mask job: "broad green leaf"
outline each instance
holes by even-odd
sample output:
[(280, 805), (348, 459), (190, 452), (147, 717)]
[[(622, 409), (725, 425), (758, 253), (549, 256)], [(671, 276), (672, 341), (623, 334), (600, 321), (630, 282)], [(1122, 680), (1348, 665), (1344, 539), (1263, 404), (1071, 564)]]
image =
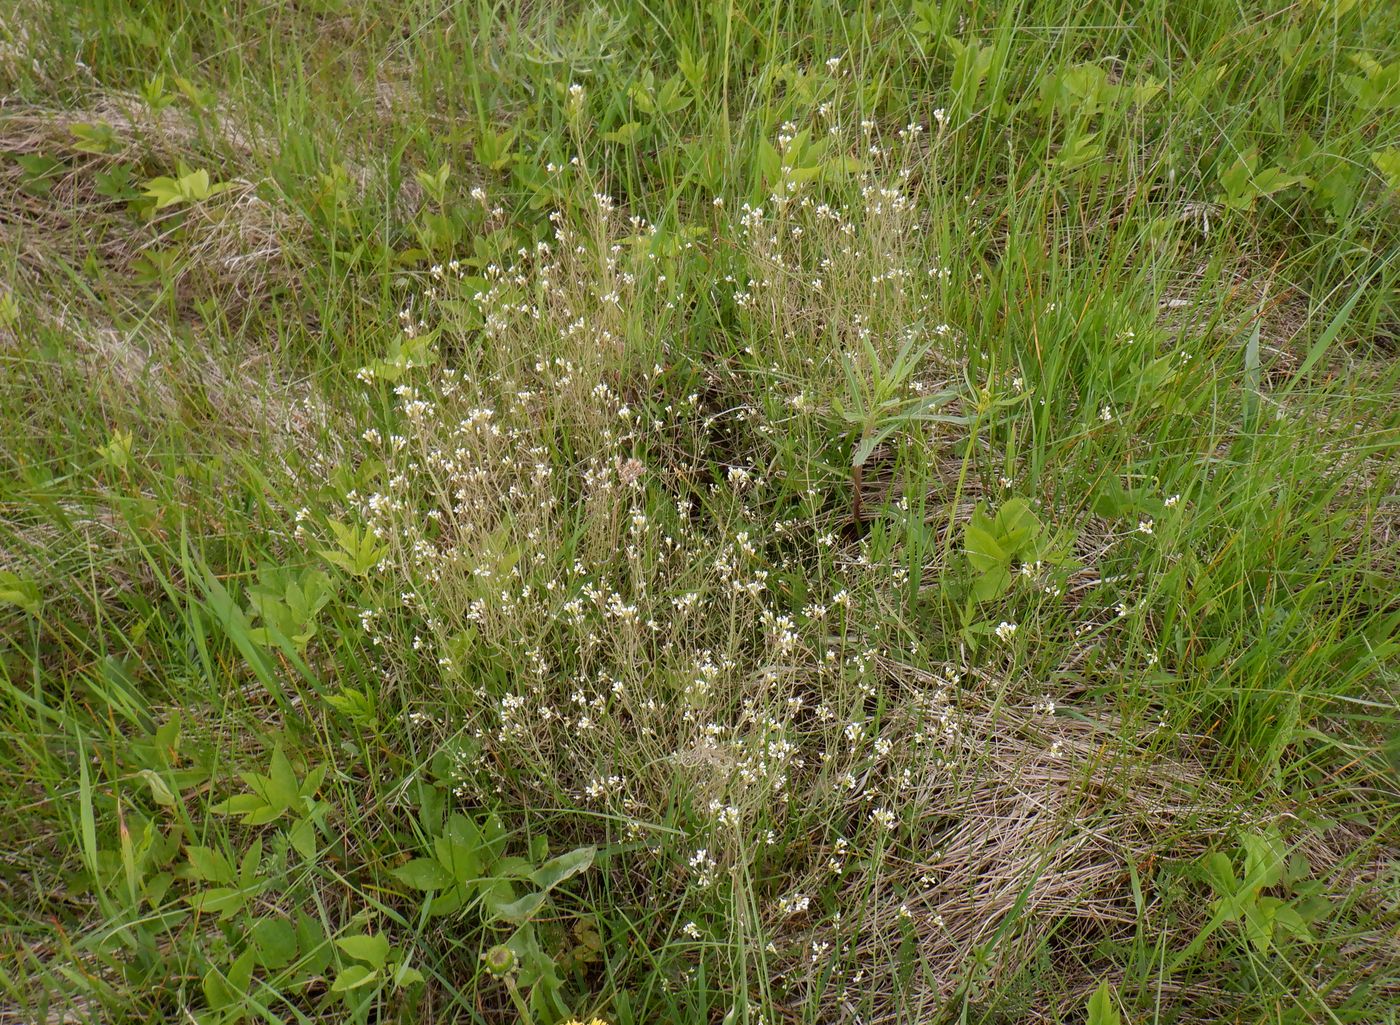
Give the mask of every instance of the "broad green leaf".
[(489, 909), (502, 905), (512, 904), (518, 898), (518, 892), (514, 884), (509, 879), (491, 878), (480, 880), (476, 883), (476, 888), (483, 906)]
[(1245, 933), (1254, 949), (1262, 954), (1272, 946), (1274, 918), (1278, 903), (1267, 898), (1247, 905), (1244, 909), (1243, 924)]
[(1121, 1025), (1121, 1019), (1114, 1001), (1113, 991), (1105, 980), (1098, 987), (1088, 1001), (1087, 1010), (1087, 1025)]
[(1026, 500), (1019, 497), (1014, 497), (1003, 503), (992, 521), (1001, 532), (1005, 533), (1020, 529), (1030, 529), (1039, 525)]
[(367, 963), (375, 968), (382, 968), (387, 960), (390, 948), (389, 940), (382, 934), (367, 934), (340, 937), (335, 940), (336, 946), (350, 957)]
[(327, 968), (333, 957), (333, 948), (326, 936), (325, 930), (320, 920), (302, 912), (298, 912), (296, 924), (298, 947), (301, 955), (300, 966), (310, 975), (322, 974)]
[(185, 197), (174, 179), (166, 176), (161, 176), (149, 180), (143, 195), (156, 200), (156, 209), (162, 209), (182, 202)]
[(160, 774), (151, 769), (142, 769), (139, 774), (145, 781), (151, 790), (153, 800), (159, 805), (166, 807), (174, 807), (177, 802), (175, 795)]
[(434, 841), (433, 848), (436, 861), (447, 873), (452, 880), (461, 883), (473, 881), (481, 875), (480, 859), (475, 846), (469, 847), (450, 835), (444, 835)]
[(492, 875), (516, 879), (527, 879), (535, 868), (531, 862), (524, 858), (516, 856), (507, 856), (497, 860), (492, 867)]
[(1259, 197), (1267, 197), (1293, 185), (1305, 182), (1305, 176), (1287, 173), (1280, 167), (1271, 167), (1258, 172), (1251, 183), (1251, 187), (1255, 195)]
[(68, 168), (64, 162), (43, 154), (35, 153), (22, 155), (15, 158), (23, 172), (21, 184), (24, 189), (34, 195), (42, 197), (47, 196), (52, 192), (53, 182)]
[(252, 841), (240, 860), (238, 872), (238, 883), (245, 889), (259, 889), (266, 884), (267, 879), (260, 879), (259, 874), (263, 850), (263, 841), (261, 837), (257, 837)]
[(1067, 170), (1075, 170), (1091, 164), (1095, 164), (1103, 159), (1105, 151), (1096, 132), (1087, 132), (1076, 136), (1066, 142), (1056, 155), (1052, 162), (1054, 166)]
[(202, 881), (229, 884), (235, 880), (235, 870), (230, 860), (221, 852), (206, 846), (190, 846), (185, 849), (193, 877)]
[(1287, 904), (1280, 903), (1274, 910), (1274, 921), (1275, 929), (1282, 928), (1296, 938), (1309, 942), (1313, 939), (1305, 918), (1293, 907)]
[(1222, 897), (1232, 897), (1239, 890), (1239, 883), (1235, 876), (1233, 865), (1228, 855), (1220, 852), (1214, 852), (1205, 858), (1202, 864), (1205, 877), (1217, 894)]
[(315, 862), (318, 852), (315, 825), (311, 818), (304, 818), (299, 820), (288, 829), (287, 834), (288, 840), (296, 851), (309, 862)]
[(1140, 107), (1147, 106), (1164, 88), (1163, 83), (1150, 75), (1145, 75), (1132, 85), (1132, 97), (1134, 104)]
[(104, 121), (91, 124), (71, 124), (69, 130), (74, 139), (73, 145), (75, 149), (90, 154), (101, 155), (114, 151), (119, 145), (119, 141), (112, 125)]
[(331, 988), (332, 992), (338, 993), (350, 991), (367, 985), (375, 981), (379, 975), (378, 970), (362, 964), (352, 964), (343, 969), (337, 976)]
[(539, 887), (547, 892), (553, 889), (569, 878), (586, 870), (591, 866), (596, 855), (596, 847), (589, 846), (574, 849), (547, 862), (530, 875), (530, 879)]
[(990, 531), (975, 526), (969, 523), (965, 530), (965, 550), (968, 560), (975, 570), (982, 572), (1007, 568), (1010, 562), (1010, 553), (1004, 550)]
[(483, 865), (488, 866), (500, 857), (504, 849), (507, 839), (507, 833), (504, 825), (498, 814), (490, 813), (483, 820), (480, 831), (484, 852)]
[(1272, 830), (1267, 833), (1246, 833), (1239, 838), (1245, 852), (1244, 873), (1244, 884), (1257, 892), (1263, 888), (1276, 885), (1282, 877), (1286, 860), (1286, 850), (1279, 834)]
[(642, 126), (640, 122), (630, 121), (614, 130), (602, 133), (603, 141), (619, 143), (626, 145), (633, 142)]
[(425, 981), (423, 973), (415, 967), (404, 964), (398, 966), (393, 975), (393, 981), (396, 988), (403, 988), (420, 983)]
[(231, 814), (247, 816), (268, 807), (266, 801), (256, 793), (235, 795), (210, 807), (215, 814)]
[(975, 578), (972, 587), (972, 597), (977, 601), (982, 602), (994, 600), (1004, 594), (1010, 587), (1012, 578), (1009, 569), (1002, 567), (994, 567)]
[(435, 917), (452, 914), (460, 909), (466, 904), (470, 894), (463, 886), (456, 885), (449, 889), (438, 892), (432, 897), (429, 907), (428, 914)]
[(482, 849), (484, 842), (481, 832), (470, 818), (460, 813), (454, 813), (448, 818), (444, 835), (450, 838), (456, 843), (475, 851)]
[(40, 592), (36, 583), (11, 571), (0, 571), (0, 605), (13, 605), (32, 615), (37, 615), (42, 605)]
[(415, 889), (426, 891), (444, 889), (453, 884), (454, 878), (438, 861), (431, 858), (416, 858), (393, 870), (391, 874), (402, 883)]
[(209, 969), (204, 976), (201, 985), (206, 1002), (211, 1010), (218, 1011), (231, 1006), (239, 999), (239, 995), (228, 985), (220, 969), (216, 966)]
[(546, 892), (534, 891), (513, 901), (492, 903), (488, 902), (487, 906), (489, 911), (497, 917), (513, 922), (524, 922), (530, 919), (544, 903), (547, 898)]
[(291, 922), (280, 918), (265, 918), (256, 922), (251, 931), (252, 944), (257, 956), (258, 963), (264, 967), (275, 970), (284, 967), (296, 956), (298, 945), (296, 932)]
[(230, 917), (244, 906), (253, 894), (241, 888), (227, 887), (216, 887), (190, 896), (186, 899), (193, 909), (202, 913), (216, 914), (225, 919)]
[(212, 1008), (219, 1009), (240, 1005), (249, 988), (255, 963), (255, 956), (253, 950), (246, 950), (229, 966), (226, 972), (221, 972), (217, 967), (213, 968), (205, 975), (202, 985), (206, 999)]
[(266, 791), (269, 801), (285, 809), (293, 808), (299, 805), (300, 787), (295, 773), (283, 750), (278, 746), (273, 752)]
[(1371, 155), (1371, 162), (1383, 178), (1390, 189), (1400, 191), (1400, 148), (1393, 148), (1376, 152)]

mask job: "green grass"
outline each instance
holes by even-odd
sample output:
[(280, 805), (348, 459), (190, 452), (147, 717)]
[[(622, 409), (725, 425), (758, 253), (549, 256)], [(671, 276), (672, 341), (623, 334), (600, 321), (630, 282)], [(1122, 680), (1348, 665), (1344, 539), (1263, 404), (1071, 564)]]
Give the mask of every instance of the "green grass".
[(1377, 0), (1303, 2), (694, 4), (158, 3), (19, 3), (0, 15), (0, 851), (0, 1019), (90, 1022), (724, 1022), (1386, 1022), (1400, 1003), (1400, 518), (1400, 12)]

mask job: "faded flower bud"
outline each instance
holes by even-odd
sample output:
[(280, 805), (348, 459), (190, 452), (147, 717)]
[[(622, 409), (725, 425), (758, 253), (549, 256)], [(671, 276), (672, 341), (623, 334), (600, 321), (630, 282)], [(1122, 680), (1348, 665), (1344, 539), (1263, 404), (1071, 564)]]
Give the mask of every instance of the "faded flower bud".
[(516, 954), (506, 945), (496, 945), (487, 950), (482, 957), (488, 971), (494, 976), (502, 977), (512, 972), (516, 966)]

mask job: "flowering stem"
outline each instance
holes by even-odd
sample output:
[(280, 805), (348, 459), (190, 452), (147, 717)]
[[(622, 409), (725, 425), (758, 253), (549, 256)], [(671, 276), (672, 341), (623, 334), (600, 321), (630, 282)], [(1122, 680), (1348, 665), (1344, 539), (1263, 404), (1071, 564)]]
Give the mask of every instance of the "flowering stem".
[(853, 465), (851, 471), (853, 487), (852, 514), (853, 522), (858, 531), (863, 522), (862, 501), (862, 489), (863, 469), (862, 465)]
[(533, 1025), (533, 1019), (526, 1003), (515, 982), (514, 978), (507, 976), (504, 980), (513, 1003), (520, 1016), (522, 1025)]

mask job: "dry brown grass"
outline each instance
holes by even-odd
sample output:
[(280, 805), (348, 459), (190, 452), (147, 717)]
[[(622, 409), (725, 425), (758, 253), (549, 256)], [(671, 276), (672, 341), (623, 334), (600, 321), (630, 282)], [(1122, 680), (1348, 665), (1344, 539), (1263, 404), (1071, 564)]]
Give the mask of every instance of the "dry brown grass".
[[(975, 1004), (1038, 972), (1055, 976), (1053, 991), (1088, 997), (1102, 977), (1104, 940), (1130, 945), (1137, 929), (1170, 952), (1184, 948), (1209, 916), (1203, 903), (1186, 912), (1168, 894), (1167, 866), (1178, 871), (1211, 849), (1231, 850), (1234, 831), (1286, 823), (1309, 811), (1283, 798), (1243, 805), (1215, 779), (1194, 744), (1165, 744), (1150, 732), (1135, 739), (1130, 726), (1103, 711), (1075, 708), (1051, 717), (1032, 709), (1038, 685), (981, 673), (954, 690), (928, 673), (885, 658), (880, 670), (898, 691), (887, 734), (907, 743), (934, 717), (947, 719), (941, 750), (950, 765), (928, 771), (903, 813), (917, 818), (914, 848), (928, 851), (921, 859), (886, 857), (876, 866), (852, 873), (836, 904), (858, 912), (835, 927), (771, 908), (770, 930), (788, 941), (769, 963), (799, 994), (837, 985), (824, 977), (838, 963), (854, 995), (883, 994), (868, 1022), (903, 1022), (912, 1011), (934, 1015), (955, 993)], [(1307, 832), (1298, 847), (1337, 904), (1356, 898), (1381, 922), (1397, 919), (1380, 883), (1400, 866), (1400, 845), (1352, 860), (1373, 839), (1363, 827), (1340, 825), (1325, 833)], [(1374, 961), (1364, 975), (1391, 986), (1400, 963), (1400, 944), (1377, 928), (1356, 941)], [(793, 854), (791, 892), (817, 893), (830, 879), (829, 846)], [(1192, 986), (1179, 980), (1163, 979), (1163, 996), (1180, 1008), (1191, 1006)], [(1026, 1021), (1060, 1021), (1053, 1009), (1030, 999)], [(869, 809), (854, 805), (837, 814), (858, 818)], [(1195, 996), (1220, 999), (1221, 993), (1206, 987)], [(1183, 1021), (1217, 1021), (1188, 1015)]]
[[(47, 195), (26, 188), (26, 171), (15, 160), (0, 161), (0, 245), (14, 252), (21, 269), (61, 279), (94, 262), (101, 272), (90, 285), (117, 302), (139, 303), (137, 296), (157, 284), (171, 288), (176, 302), (188, 312), (198, 298), (211, 298), (232, 322), (265, 302), (274, 291), (291, 289), (298, 280), (294, 253), (305, 226), (260, 183), (259, 162), (269, 143), (230, 111), (210, 112), (200, 123), (172, 107), (154, 114), (135, 97), (105, 92), (79, 110), (13, 104), (0, 110), (0, 151), (13, 157), (40, 156), (63, 161), (63, 167), (47, 180)], [(101, 193), (99, 176), (118, 167), (129, 168), (131, 185), (139, 191), (147, 178), (174, 174), (180, 161), (209, 170), (212, 180), (226, 182), (232, 187), (192, 209), (178, 207), (144, 218), (122, 201)], [(115, 133), (107, 153), (93, 154), (77, 151), (73, 127), (105, 124)], [(153, 279), (143, 286), (142, 273)]]

